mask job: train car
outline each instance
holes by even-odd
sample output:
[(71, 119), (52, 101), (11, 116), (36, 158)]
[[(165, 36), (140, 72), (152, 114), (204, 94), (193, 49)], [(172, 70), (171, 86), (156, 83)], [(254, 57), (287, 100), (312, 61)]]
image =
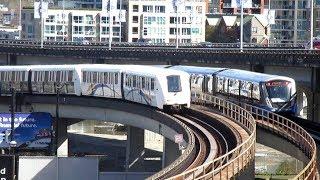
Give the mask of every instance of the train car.
[(195, 80), (191, 80), (191, 85), (192, 89), (195, 93), (200, 92), (208, 93), (228, 99), (235, 102), (239, 101), (254, 105), (274, 112), (287, 113), (294, 114), (296, 110), (296, 100), (295, 96), (296, 92), (296, 88), (295, 81), (291, 78), (281, 76), (258, 73), (243, 70), (219, 68), (214, 68), (182, 66), (172, 67), (173, 68), (183, 70), (193, 76), (194, 76)]
[(242, 70), (233, 69), (229, 69), (218, 73), (215, 77), (215, 93), (226, 96), (234, 100), (238, 99), (237, 100), (255, 105), (256, 106), (275, 112), (287, 113), (294, 114), (296, 110), (296, 86), (295, 81), (291, 78), (282, 76), (259, 73)]
[(30, 67), (29, 82), (30, 90), (32, 94), (56, 94), (58, 88), (61, 94), (76, 95), (81, 96), (80, 78), (79, 74), (81, 73), (78, 65), (35, 65)]
[(0, 91), (1, 95), (7, 95), (11, 94), (10, 90), (10, 86), (12, 86), (15, 90), (16, 92), (21, 93), (27, 93), (29, 92), (28, 85), (28, 78), (30, 67), (28, 66), (0, 66)]
[(110, 98), (122, 98), (122, 93), (121, 76), (122, 70), (121, 66), (114, 65), (110, 65), (96, 64), (92, 65), (88, 64), (90, 65), (79, 65), (81, 72), (80, 76), (81, 80), (81, 91), (82, 95), (89, 96), (94, 96)]
[(213, 75), (221, 71), (226, 70), (226, 68), (210, 68), (206, 67), (188, 66), (179, 65), (175, 66), (168, 66), (167, 68), (184, 71), (190, 74), (190, 81), (191, 93), (192, 97), (201, 92), (208, 93), (212, 93), (213, 91)]
[(183, 106), (190, 107), (190, 87), (189, 83), (183, 83), (188, 82), (189, 78), (188, 73), (180, 71), (149, 66), (129, 65), (125, 65), (123, 71), (123, 98), (127, 100), (156, 107), (160, 109), (175, 107), (181, 108)]

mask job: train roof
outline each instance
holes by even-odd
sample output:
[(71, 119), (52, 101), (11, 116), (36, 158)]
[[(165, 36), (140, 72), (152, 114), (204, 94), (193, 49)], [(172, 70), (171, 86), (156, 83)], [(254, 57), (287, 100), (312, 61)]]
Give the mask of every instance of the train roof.
[(29, 66), (22, 66), (18, 65), (20, 66), (0, 66), (0, 71), (29, 71), (31, 67)]
[(79, 65), (70, 64), (66, 65), (68, 64), (64, 65), (31, 65), (30, 68), (32, 70), (40, 71), (43, 70), (52, 70), (56, 71), (61, 70), (74, 70), (79, 67), (77, 66)]
[(293, 79), (288, 77), (275, 75), (267, 74), (243, 70), (233, 69), (228, 69), (218, 73), (218, 76), (222, 76), (230, 78), (234, 78), (236, 79), (248, 81), (260, 83), (258, 82), (264, 82), (274, 80), (286, 80), (291, 82), (295, 81)]
[(124, 70), (128, 72), (135, 72), (139, 74), (145, 74), (157, 76), (162, 75), (166, 76), (169, 75), (182, 75), (189, 76), (189, 74), (185, 72), (177, 70), (164, 68), (156, 67), (152, 66), (136, 65), (124, 65)]
[(175, 66), (167, 67), (171, 69), (181, 70), (186, 72), (190, 74), (196, 74), (211, 75), (217, 73), (221, 71), (226, 70), (226, 68), (207, 67), (190, 66), (177, 65)]

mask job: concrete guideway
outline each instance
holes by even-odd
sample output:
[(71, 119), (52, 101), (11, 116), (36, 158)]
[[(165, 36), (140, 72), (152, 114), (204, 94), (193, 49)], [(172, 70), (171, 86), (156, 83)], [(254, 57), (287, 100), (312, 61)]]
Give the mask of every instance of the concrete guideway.
[[(196, 97), (198, 103), (202, 103), (204, 105), (209, 105), (221, 111), (223, 115), (237, 121), (243, 122), (242, 117), (243, 113), (239, 110), (252, 113), (246, 115), (246, 118), (253, 117), (258, 120), (257, 125), (262, 128), (270, 130), (283, 138), (287, 139), (290, 142), (299, 147), (301, 152), (303, 152), (308, 159), (307, 166), (293, 179), (319, 179), (317, 172), (316, 163), (316, 147), (315, 143), (313, 139), (305, 130), (295, 123), (286, 118), (260, 108), (257, 108), (250, 105), (243, 104), (243, 109), (232, 103), (210, 95), (204, 94), (198, 94)], [(228, 170), (225, 174), (227, 178), (230, 178)], [(234, 165), (232, 168), (232, 175), (234, 175)], [(221, 174), (218, 179), (222, 178)], [(209, 177), (207, 176), (201, 176), (204, 177)], [(213, 177), (213, 175), (210, 176)]]
[[(246, 176), (246, 173), (242, 178), (240, 172), (242, 172), (249, 167), (249, 172), (254, 166), (255, 139), (255, 135), (256, 131), (255, 122), (254, 118), (246, 111), (242, 108), (234, 104), (217, 97), (202, 94), (196, 97), (196, 103), (200, 104), (204, 106), (207, 105), (210, 107), (214, 107), (218, 110), (225, 116), (230, 119), (240, 124), (251, 135), (239, 145), (225, 154), (219, 157), (214, 159), (210, 162), (202, 165), (190, 170), (170, 178), (171, 179), (196, 179), (228, 179), (236, 176), (240, 179), (248, 179), (248, 177), (253, 178), (253, 174)], [(201, 172), (199, 176), (197, 176), (199, 172)], [(211, 171), (206, 171), (209, 169)]]

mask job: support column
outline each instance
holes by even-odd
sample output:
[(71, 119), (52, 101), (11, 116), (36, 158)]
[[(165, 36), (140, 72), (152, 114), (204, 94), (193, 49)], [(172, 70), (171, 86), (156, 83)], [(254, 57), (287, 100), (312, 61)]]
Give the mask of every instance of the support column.
[(134, 171), (143, 172), (144, 170), (144, 156), (145, 152), (144, 145), (144, 129), (136, 128), (138, 127), (128, 126), (127, 138), (126, 155), (126, 171)]
[(319, 108), (320, 104), (320, 93), (313, 93), (313, 104), (312, 108), (313, 107), (311, 111), (312, 111), (313, 115), (312, 121), (318, 123), (320, 123), (320, 106)]
[(320, 102), (320, 88), (318, 84), (319, 81), (320, 83), (320, 68), (312, 68), (312, 79), (311, 83), (312, 91), (312, 108), (309, 108), (309, 110), (313, 113), (312, 116), (312, 121), (319, 123), (320, 123), (320, 106), (319, 108)]
[(68, 144), (67, 127), (66, 120), (64, 118), (60, 118), (59, 122), (58, 123), (57, 136), (58, 134), (57, 143), (57, 157), (67, 157), (68, 155)]
[(303, 115), (303, 92), (298, 90), (297, 93), (297, 115), (302, 117)]
[(181, 150), (180, 152), (178, 144), (166, 138), (165, 138), (163, 142), (164, 144), (163, 148), (164, 148), (163, 152), (163, 156), (162, 167), (163, 168), (167, 166), (173, 162), (181, 155)]

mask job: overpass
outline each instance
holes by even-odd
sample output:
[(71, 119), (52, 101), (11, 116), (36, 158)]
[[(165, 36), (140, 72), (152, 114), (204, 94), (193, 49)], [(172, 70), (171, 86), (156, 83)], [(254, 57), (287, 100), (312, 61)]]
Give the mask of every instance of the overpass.
[[(189, 178), (198, 176), (202, 178), (215, 177), (222, 179), (234, 177), (241, 179), (247, 179), (253, 175), (254, 159), (255, 127), (255, 120), (259, 128), (257, 132), (258, 136), (257, 140), (273, 147), (288, 154), (293, 155), (306, 164), (306, 166), (301, 173), (296, 176), (300, 179), (309, 179), (316, 178), (316, 148), (313, 139), (299, 126), (287, 119), (267, 111), (247, 105), (243, 105), (243, 108), (219, 98), (204, 94), (201, 94), (195, 103), (204, 107), (208, 107), (216, 113), (224, 115), (240, 125), (250, 134), (250, 137), (229, 152), (215, 159), (210, 162), (181, 173), (172, 178)], [(167, 115), (157, 112), (153, 109), (140, 105), (131, 105), (124, 102), (98, 98), (65, 96), (60, 98), (61, 106), (61, 116), (74, 119), (81, 119), (85, 118), (102, 120), (111, 119), (116, 122), (119, 122), (152, 130), (161, 134), (172, 140), (173, 135), (178, 132), (183, 132), (186, 142), (188, 142), (188, 147), (182, 156), (178, 157), (178, 153), (170, 157), (179, 158), (173, 162), (163, 170), (150, 178), (160, 178), (159, 174), (167, 173), (171, 169), (175, 169), (182, 166), (190, 156), (192, 143), (192, 138), (188, 133), (189, 129), (179, 122), (169, 118)], [(26, 110), (31, 109), (38, 111), (48, 111), (54, 115), (56, 100), (54, 96), (35, 96), (28, 95), (20, 97), (18, 108)], [(67, 151), (66, 130), (66, 124), (61, 122), (58, 133), (60, 135), (59, 142), (58, 155), (65, 156)], [(141, 143), (136, 139), (128, 138), (133, 141), (130, 148), (133, 157), (139, 156), (141, 149), (137, 144)], [(6, 102), (8, 102), (10, 97), (1, 97), (1, 101), (0, 110), (5, 111), (9, 110)], [(169, 145), (165, 153), (178, 152), (173, 149), (178, 147), (173, 143)], [(128, 157), (128, 161), (135, 159)], [(139, 133), (136, 129), (133, 133)], [(270, 138), (261, 138), (261, 136)], [(128, 112), (120, 112), (124, 110)]]

